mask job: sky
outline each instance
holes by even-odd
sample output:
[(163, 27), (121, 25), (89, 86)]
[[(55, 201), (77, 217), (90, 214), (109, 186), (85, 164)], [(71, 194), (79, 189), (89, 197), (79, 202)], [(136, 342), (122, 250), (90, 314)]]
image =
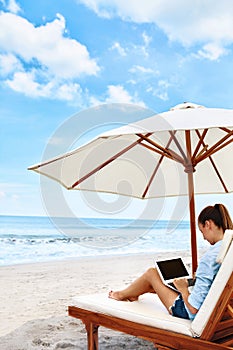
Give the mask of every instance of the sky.
[[(100, 105), (115, 103), (134, 104), (157, 113), (168, 110), (174, 105), (188, 101), (209, 107), (226, 108), (233, 108), (233, 2), (226, 0), (195, 0), (146, 0), (142, 2), (138, 0), (42, 0), (38, 1), (16, 0), (0, 0), (0, 157), (1, 161), (0, 176), (0, 215), (46, 215), (46, 209), (41, 196), (40, 180), (38, 175), (27, 170), (28, 166), (40, 162), (47, 144), (52, 141), (58, 143), (62, 141), (52, 136), (75, 114)], [(101, 215), (82, 202), (81, 195), (76, 192), (74, 200), (81, 216)], [(80, 116), (80, 131), (85, 134), (85, 120)], [(101, 120), (92, 120), (92, 129), (101, 124)], [(141, 210), (138, 202), (133, 202), (133, 207), (136, 212)], [(109, 124), (118, 121), (109, 119)], [(130, 210), (122, 216), (130, 215)]]

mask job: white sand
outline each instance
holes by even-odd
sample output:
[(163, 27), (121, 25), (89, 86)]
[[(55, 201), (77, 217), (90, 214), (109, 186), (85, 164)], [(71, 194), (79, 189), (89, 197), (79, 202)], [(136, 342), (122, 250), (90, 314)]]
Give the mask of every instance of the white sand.
[[(163, 254), (122, 256), (90, 258), (45, 263), (0, 267), (0, 276), (1, 283), (0, 292), (0, 350), (11, 350), (74, 349), (86, 349), (86, 339), (85, 328), (80, 321), (67, 316), (67, 307), (75, 295), (103, 292), (124, 287), (153, 264), (153, 259), (166, 256), (183, 255), (189, 264), (190, 258), (187, 252)], [(139, 339), (104, 329), (100, 329), (100, 349), (154, 349), (152, 344)]]

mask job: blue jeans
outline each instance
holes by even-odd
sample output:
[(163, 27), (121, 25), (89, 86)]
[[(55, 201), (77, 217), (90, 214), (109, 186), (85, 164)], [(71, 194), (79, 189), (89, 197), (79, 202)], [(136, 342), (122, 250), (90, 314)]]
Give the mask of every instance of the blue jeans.
[(183, 299), (181, 294), (179, 294), (179, 295), (175, 301), (171, 308), (171, 311), (173, 316), (185, 319), (189, 319), (189, 316), (186, 310)]

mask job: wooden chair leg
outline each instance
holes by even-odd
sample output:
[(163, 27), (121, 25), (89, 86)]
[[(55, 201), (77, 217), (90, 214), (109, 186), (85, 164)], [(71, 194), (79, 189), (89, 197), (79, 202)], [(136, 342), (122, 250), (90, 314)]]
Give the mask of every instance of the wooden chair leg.
[(88, 349), (89, 350), (98, 350), (98, 331), (99, 325), (94, 324), (91, 322), (85, 322), (85, 325), (87, 333)]
[(155, 348), (158, 350), (172, 350), (172, 349), (165, 346), (154, 343)]

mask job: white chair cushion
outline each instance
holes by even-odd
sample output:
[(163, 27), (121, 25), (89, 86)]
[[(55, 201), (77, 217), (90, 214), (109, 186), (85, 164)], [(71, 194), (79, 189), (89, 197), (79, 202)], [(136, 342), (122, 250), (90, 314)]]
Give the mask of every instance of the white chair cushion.
[(213, 283), (207, 296), (204, 302), (201, 307), (192, 323), (191, 328), (194, 336), (201, 336), (202, 333), (207, 323), (214, 308), (230, 277), (233, 270), (233, 243), (230, 247), (227, 252), (227, 253)]
[(224, 236), (220, 250), (216, 260), (218, 263), (222, 263), (227, 252), (233, 239), (233, 230), (226, 230), (224, 234)]
[(161, 302), (156, 294), (147, 293), (141, 296), (138, 301), (131, 302), (123, 301), (118, 301), (108, 298), (107, 292), (104, 294), (95, 294), (76, 297), (73, 301), (73, 305), (83, 309), (125, 319), (134, 322), (176, 332), (190, 336), (192, 336), (192, 333), (190, 329), (191, 321), (171, 316)]

